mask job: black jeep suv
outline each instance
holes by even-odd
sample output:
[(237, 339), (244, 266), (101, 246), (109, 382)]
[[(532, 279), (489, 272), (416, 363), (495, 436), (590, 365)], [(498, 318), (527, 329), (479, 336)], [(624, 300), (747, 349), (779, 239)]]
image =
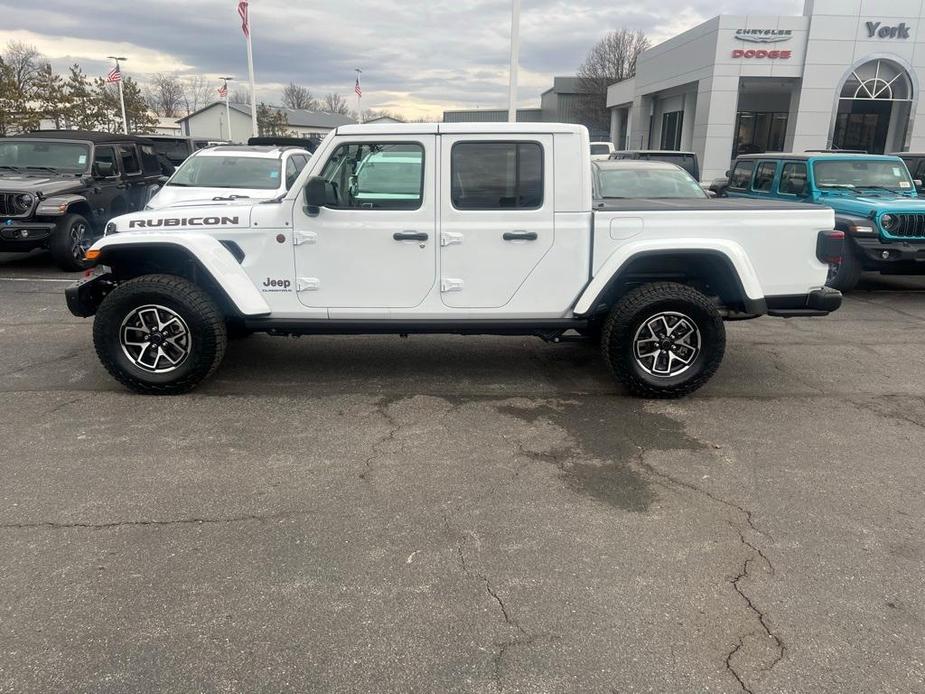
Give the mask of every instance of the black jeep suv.
[(95, 132), (71, 131), (39, 131), (0, 139), (0, 252), (25, 252), (37, 248), (48, 248), (54, 262), (65, 271), (80, 271), (91, 264), (84, 260), (84, 250), (103, 232), (108, 221), (115, 216), (142, 209), (163, 180), (159, 158), (152, 143), (142, 137)]

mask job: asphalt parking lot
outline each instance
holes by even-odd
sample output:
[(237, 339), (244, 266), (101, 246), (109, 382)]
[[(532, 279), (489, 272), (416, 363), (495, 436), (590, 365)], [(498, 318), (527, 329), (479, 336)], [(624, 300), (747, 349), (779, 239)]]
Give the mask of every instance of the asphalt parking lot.
[(92, 351), (90, 321), (72, 318), (63, 304), (64, 276), (48, 268), (42, 255), (0, 257), (0, 692), (917, 692), (925, 689), (925, 279), (872, 277), (830, 318), (731, 323), (726, 361), (711, 385), (689, 400), (665, 403), (629, 399), (610, 380), (596, 351), (584, 344), (549, 345), (528, 338), (399, 337), (253, 338), (233, 343), (216, 377), (189, 397), (147, 398), (128, 394), (105, 374)]

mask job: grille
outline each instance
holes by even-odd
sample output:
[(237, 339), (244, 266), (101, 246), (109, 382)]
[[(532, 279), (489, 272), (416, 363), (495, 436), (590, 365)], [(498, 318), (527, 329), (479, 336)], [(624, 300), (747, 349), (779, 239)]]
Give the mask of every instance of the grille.
[(925, 214), (892, 214), (898, 221), (895, 227), (890, 230), (885, 230), (889, 236), (897, 238), (925, 238)]
[(16, 203), (16, 198), (23, 193), (18, 193), (0, 192), (0, 217), (10, 218), (11, 217), (26, 217), (31, 213), (31, 209), (23, 211)]

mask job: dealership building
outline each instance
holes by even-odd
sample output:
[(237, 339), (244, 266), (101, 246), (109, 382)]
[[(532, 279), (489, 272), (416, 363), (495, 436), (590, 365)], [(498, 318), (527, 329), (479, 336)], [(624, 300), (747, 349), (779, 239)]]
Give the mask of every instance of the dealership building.
[(639, 58), (635, 77), (610, 86), (607, 101), (611, 117), (611, 138), (618, 147), (689, 150), (698, 153), (705, 181), (722, 175), (736, 154), (827, 149), (861, 150), (874, 153), (925, 149), (925, 102), (918, 97), (925, 80), (925, 3), (919, 0), (806, 0), (803, 16), (719, 16), (644, 52)]

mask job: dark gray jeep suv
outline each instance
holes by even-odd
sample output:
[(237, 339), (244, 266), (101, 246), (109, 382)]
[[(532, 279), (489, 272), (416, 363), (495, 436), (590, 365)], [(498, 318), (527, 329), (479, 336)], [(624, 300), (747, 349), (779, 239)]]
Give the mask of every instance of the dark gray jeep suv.
[(0, 252), (25, 252), (38, 248), (47, 248), (56, 264), (65, 271), (79, 271), (91, 265), (84, 258), (84, 251), (104, 230), (106, 223), (113, 217), (143, 208), (162, 180), (161, 166), (153, 144), (142, 137), (96, 132), (70, 131), (40, 131), (0, 139)]

